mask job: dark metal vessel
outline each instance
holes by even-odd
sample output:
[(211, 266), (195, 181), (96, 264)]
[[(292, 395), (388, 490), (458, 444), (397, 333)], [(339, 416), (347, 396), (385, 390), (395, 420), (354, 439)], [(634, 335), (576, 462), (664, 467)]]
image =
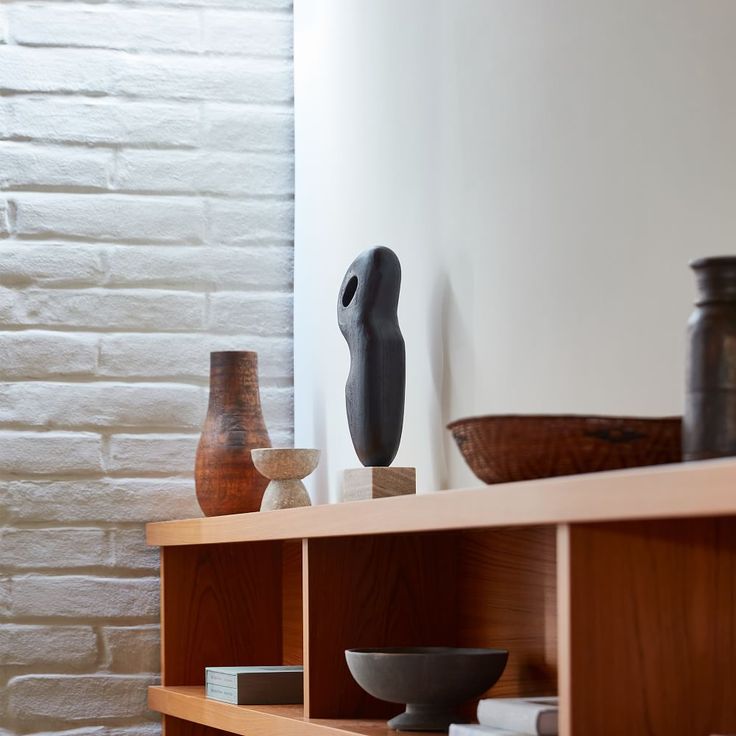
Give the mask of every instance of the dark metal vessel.
[(687, 372), (687, 390), (683, 426), (683, 456), (686, 461), (736, 455), (736, 255), (697, 259), (690, 264), (696, 275), (699, 291), (695, 309), (689, 321), (689, 354)]
[(340, 290), (337, 309), (339, 327), (349, 346), (351, 364), (346, 386), (346, 405), (349, 428), (356, 453), (364, 466), (389, 466), (397, 453), (402, 433), (405, 395), (405, 343), (399, 327), (397, 311), (401, 279), (401, 268), (397, 255), (387, 247), (378, 247), (363, 251), (348, 268)]

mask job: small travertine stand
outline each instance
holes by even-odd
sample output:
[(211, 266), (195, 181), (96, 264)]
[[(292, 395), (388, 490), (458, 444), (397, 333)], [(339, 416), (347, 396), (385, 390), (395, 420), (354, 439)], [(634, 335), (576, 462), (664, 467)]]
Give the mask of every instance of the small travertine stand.
[(382, 498), (416, 493), (416, 467), (383, 467), (375, 466), (350, 469), (344, 470), (343, 489), (342, 501), (353, 501)]

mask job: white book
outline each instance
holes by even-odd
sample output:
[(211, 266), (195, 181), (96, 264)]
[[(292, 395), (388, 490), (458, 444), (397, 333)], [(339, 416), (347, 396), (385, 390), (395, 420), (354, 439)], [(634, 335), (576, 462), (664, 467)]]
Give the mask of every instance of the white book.
[(270, 678), (286, 676), (289, 680), (296, 675), (303, 675), (303, 666), (253, 666), (231, 667), (207, 667), (205, 671), (206, 682), (211, 682), (228, 687), (237, 687), (240, 681), (266, 677)]
[(558, 736), (558, 697), (538, 697), (536, 698), (492, 698), (481, 700), (478, 705), (477, 716), (480, 723), (487, 726), (509, 730), (537, 736)]
[(236, 688), (224, 687), (208, 682), (206, 685), (206, 697), (220, 701), (237, 705), (238, 704), (238, 692)]
[(449, 736), (529, 736), (517, 731), (513, 731), (475, 724), (451, 724), (449, 731)]
[(207, 667), (205, 674), (206, 693), (208, 697), (238, 704), (270, 704), (299, 703), (303, 702), (303, 666), (247, 666), (245, 667)]

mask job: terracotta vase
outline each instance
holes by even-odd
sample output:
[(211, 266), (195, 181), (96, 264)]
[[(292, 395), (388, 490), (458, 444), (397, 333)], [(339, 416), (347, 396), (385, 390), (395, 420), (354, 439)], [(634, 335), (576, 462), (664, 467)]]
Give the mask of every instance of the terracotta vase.
[(268, 481), (255, 469), (251, 456), (251, 449), (271, 446), (262, 413), (259, 387), (257, 353), (240, 351), (211, 352), (210, 393), (208, 410), (196, 455), (195, 479), (198, 502), (205, 515), (209, 516), (258, 511)]

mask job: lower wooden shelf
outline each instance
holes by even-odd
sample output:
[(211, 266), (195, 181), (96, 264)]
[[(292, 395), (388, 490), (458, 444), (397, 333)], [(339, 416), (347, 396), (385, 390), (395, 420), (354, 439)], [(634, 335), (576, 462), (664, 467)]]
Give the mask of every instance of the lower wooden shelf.
[[(203, 686), (155, 686), (149, 688), (149, 705), (151, 709), (163, 714), (242, 736), (259, 736), (277, 734), (281, 736), (344, 736), (350, 734), (361, 736), (395, 736), (396, 732), (389, 729), (384, 720), (359, 720), (305, 719), (302, 705), (238, 706), (219, 702), (205, 697)], [(418, 733), (414, 736), (437, 736)]]

